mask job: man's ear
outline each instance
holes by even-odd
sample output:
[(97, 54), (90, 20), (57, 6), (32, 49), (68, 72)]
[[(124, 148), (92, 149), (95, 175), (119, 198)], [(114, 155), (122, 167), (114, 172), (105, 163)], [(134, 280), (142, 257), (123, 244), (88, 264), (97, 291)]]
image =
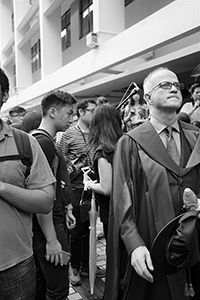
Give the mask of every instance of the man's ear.
[(49, 111), (49, 115), (53, 118), (55, 118), (57, 113), (57, 109), (56, 108), (52, 106), (53, 107), (50, 107)]
[(145, 94), (144, 96), (144, 100), (148, 103), (146, 104), (150, 104), (151, 97), (150, 94)]
[(78, 111), (80, 113), (78, 114), (82, 116), (86, 113), (85, 112), (81, 107)]
[(2, 102), (5, 103), (6, 103), (9, 97), (9, 92), (7, 91), (5, 91), (3, 97), (2, 98)]

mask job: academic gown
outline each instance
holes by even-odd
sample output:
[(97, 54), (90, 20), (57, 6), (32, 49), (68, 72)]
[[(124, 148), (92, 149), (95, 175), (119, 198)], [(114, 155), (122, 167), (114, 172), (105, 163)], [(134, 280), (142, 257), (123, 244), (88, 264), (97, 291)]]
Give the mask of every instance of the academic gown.
[[(142, 125), (126, 134), (119, 140), (114, 157), (113, 170), (113, 189), (111, 197), (107, 254), (107, 267), (104, 300), (185, 300), (190, 298), (184, 296), (185, 276), (185, 272), (181, 271), (175, 274), (165, 277), (153, 271), (154, 283), (150, 283), (138, 276), (130, 262), (130, 254), (136, 247), (144, 245), (151, 251), (152, 242), (159, 231), (171, 220), (175, 217), (175, 213), (172, 201), (168, 180), (167, 172), (172, 171), (181, 181), (194, 166), (198, 166), (198, 174), (200, 174), (199, 170), (200, 156), (200, 145), (199, 132), (192, 126), (182, 122), (179, 123), (189, 144), (193, 150), (185, 168), (179, 168), (172, 160), (162, 142), (151, 123), (148, 121)], [(200, 179), (197, 185), (196, 193), (200, 193)], [(200, 299), (199, 293), (194, 299)]]

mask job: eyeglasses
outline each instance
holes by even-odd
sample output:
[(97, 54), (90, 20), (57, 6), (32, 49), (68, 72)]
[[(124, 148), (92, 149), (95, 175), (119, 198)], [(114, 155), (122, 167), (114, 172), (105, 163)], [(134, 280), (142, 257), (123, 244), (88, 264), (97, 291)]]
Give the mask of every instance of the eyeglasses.
[(94, 113), (95, 109), (85, 109), (85, 110), (90, 112), (93, 113)]
[(17, 113), (13, 112), (12, 114), (11, 112), (11, 117), (24, 117), (26, 113), (22, 112), (23, 113)]
[(170, 90), (172, 87), (172, 85), (175, 86), (176, 89), (179, 90), (183, 90), (184, 88), (184, 84), (179, 82), (175, 82), (173, 83), (166, 81), (162, 82), (160, 82), (160, 83), (153, 87), (149, 93), (150, 93), (156, 89), (159, 88), (166, 90)]

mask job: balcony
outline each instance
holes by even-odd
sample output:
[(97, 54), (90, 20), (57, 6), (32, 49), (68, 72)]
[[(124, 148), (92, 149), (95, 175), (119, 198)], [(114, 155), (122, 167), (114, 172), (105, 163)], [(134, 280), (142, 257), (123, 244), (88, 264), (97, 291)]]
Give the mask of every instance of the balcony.
[(34, 24), (32, 26), (24, 36), (18, 45), (19, 49), (21, 49), (24, 45), (28, 43), (39, 30), (39, 20), (36, 20)]
[(18, 31), (22, 31), (22, 30), (33, 18), (38, 11), (39, 9), (39, 0), (36, 0), (31, 6), (29, 10), (27, 11), (26, 15), (25, 15), (20, 23), (17, 28)]
[(8, 51), (12, 49), (11, 48), (14, 44), (14, 35), (13, 33), (10, 39), (4, 48), (3, 47), (2, 53), (6, 54), (8, 52), (10, 52)]
[[(44, 13), (45, 17), (48, 18), (58, 7), (62, 5), (62, 3), (66, 0), (53, 0), (50, 4), (49, 6)], [(70, 6), (73, 1), (74, 0), (72, 0), (68, 1), (69, 3)]]

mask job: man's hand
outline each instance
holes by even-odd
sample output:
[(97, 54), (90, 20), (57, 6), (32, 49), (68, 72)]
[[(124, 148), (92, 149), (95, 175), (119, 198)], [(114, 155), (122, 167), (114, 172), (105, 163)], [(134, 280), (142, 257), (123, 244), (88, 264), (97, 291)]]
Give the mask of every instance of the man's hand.
[(87, 190), (90, 183), (97, 183), (97, 180), (92, 180), (88, 175), (90, 172), (91, 171), (89, 167), (89, 169), (85, 171), (83, 171), (83, 179), (84, 189)]
[(152, 283), (154, 281), (153, 278), (153, 277), (149, 271), (149, 270), (152, 271), (154, 270), (152, 263), (152, 262), (149, 251), (148, 250), (145, 246), (138, 246), (131, 254), (131, 264), (134, 268), (138, 275), (145, 279), (146, 280)]
[(185, 188), (184, 192), (183, 193), (183, 198), (184, 208), (188, 211), (196, 210), (200, 210), (200, 199), (198, 199), (195, 193), (189, 188)]
[(197, 109), (200, 105), (200, 101), (198, 99), (194, 104), (194, 109)]
[(74, 228), (76, 225), (76, 219), (73, 214), (72, 209), (70, 209), (66, 211), (66, 221), (67, 227), (69, 230)]
[(46, 244), (46, 260), (51, 262), (52, 264), (54, 261), (55, 265), (56, 266), (60, 263), (62, 267), (63, 265), (63, 260), (62, 247), (58, 240), (57, 239), (52, 241), (47, 241)]

